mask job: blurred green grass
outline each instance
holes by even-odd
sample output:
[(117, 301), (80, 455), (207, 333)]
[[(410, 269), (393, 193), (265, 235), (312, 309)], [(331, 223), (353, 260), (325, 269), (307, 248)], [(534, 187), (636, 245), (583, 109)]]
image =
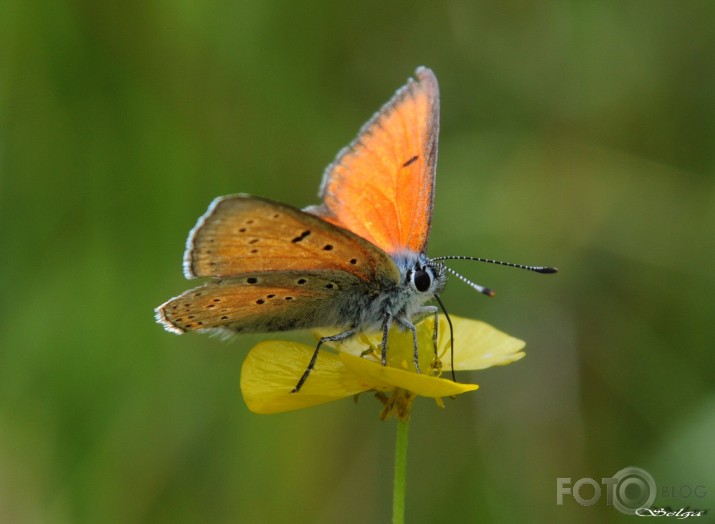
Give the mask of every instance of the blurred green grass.
[(482, 319), (527, 341), (526, 360), (466, 377), (483, 386), (476, 394), (449, 403), (443, 412), (425, 400), (415, 407), (409, 457), (408, 521), (433, 522), (445, 517), (478, 522), (618, 522), (619, 514), (602, 502), (592, 507), (555, 503), (556, 477), (608, 477), (627, 465), (642, 466), (664, 485), (705, 485), (706, 498), (658, 499), (664, 505), (715, 509), (713, 454), (713, 335), (715, 242), (715, 127), (714, 7), (708, 2), (597, 3), (593, 2), (388, 4), (179, 2), (9, 2), (0, 19), (0, 311), (0, 522), (364, 522), (388, 520), (393, 426), (377, 421), (377, 403), (368, 398), (265, 418), (247, 412), (238, 390), (240, 364), (257, 336), (225, 342), (201, 336), (173, 337), (154, 324), (151, 308), (188, 287), (179, 270), (186, 233), (214, 196), (238, 192), (254, 193), (299, 206), (314, 203), (323, 167), (420, 63), (435, 69), (442, 90), (442, 135), (431, 255), (464, 254), (560, 266), (560, 275), (544, 277), (477, 265), (458, 266), (467, 276), (498, 291), (491, 302), (453, 281), (444, 297), (451, 312)]

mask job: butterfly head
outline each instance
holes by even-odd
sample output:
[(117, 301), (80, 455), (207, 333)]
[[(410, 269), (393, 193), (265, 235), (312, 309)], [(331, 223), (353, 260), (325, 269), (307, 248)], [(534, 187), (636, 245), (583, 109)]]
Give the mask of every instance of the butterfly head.
[(416, 254), (408, 252), (394, 257), (401, 274), (404, 287), (412, 295), (420, 296), (425, 298), (425, 300), (442, 291), (446, 283), (446, 277), (445, 266), (439, 263), (435, 263), (424, 254)]

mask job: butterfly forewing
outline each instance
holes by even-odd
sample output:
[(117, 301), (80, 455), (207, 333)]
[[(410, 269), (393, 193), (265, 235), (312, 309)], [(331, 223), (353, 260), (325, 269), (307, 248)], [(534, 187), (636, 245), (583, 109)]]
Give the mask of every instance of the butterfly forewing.
[(335, 325), (339, 325), (340, 309), (344, 303), (344, 297), (353, 293), (364, 294), (365, 283), (354, 275), (341, 271), (293, 272), (259, 273), (242, 277), (213, 282), (187, 291), (157, 308), (157, 319), (168, 330), (176, 333), (221, 328), (244, 333), (261, 333)]
[(324, 206), (310, 210), (361, 236), (389, 253), (404, 251), (423, 252), (428, 238), (431, 220), (439, 124), (439, 96), (437, 80), (429, 69), (419, 68), (416, 74), (417, 80), (410, 80), (363, 128), (356, 139), (338, 155), (336, 159), (326, 170), (321, 191)]
[(270, 200), (242, 195), (217, 198), (190, 233), (184, 258), (184, 271), (187, 278), (200, 277), (234, 277), (263, 272), (288, 271), (344, 271), (361, 279), (379, 285), (383, 280), (394, 281), (399, 280), (399, 272), (388, 255), (354, 234), (306, 212)]

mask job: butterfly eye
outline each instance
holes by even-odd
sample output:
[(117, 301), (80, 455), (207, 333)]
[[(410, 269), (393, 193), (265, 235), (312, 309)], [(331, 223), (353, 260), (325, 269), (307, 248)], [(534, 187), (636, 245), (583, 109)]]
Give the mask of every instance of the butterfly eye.
[(432, 281), (431, 274), (427, 271), (418, 269), (414, 273), (413, 279), (413, 283), (415, 287), (418, 291), (423, 292), (428, 291), (431, 285)]

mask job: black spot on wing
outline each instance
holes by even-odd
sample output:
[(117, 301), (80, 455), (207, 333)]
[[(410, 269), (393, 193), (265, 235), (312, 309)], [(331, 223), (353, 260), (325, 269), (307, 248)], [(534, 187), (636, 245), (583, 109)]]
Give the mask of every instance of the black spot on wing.
[(305, 230), (299, 235), (292, 239), (292, 242), (295, 243), (301, 242), (303, 240), (308, 237), (311, 233), (309, 230)]
[(415, 155), (405, 162), (403, 163), (402, 167), (407, 167), (419, 159), (418, 155)]

